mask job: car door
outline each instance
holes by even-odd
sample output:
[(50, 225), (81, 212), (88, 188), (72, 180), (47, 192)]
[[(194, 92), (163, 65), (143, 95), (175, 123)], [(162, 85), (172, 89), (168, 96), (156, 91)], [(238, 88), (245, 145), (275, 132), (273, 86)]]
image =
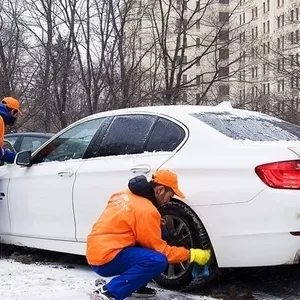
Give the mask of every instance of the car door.
[(101, 127), (105, 121), (104, 117), (85, 121), (70, 127), (65, 130), (54, 139), (45, 145), (39, 152), (35, 154), (32, 160), (33, 164), (29, 167), (14, 165), (8, 166), (10, 169), (10, 181), (8, 189), (8, 198), (10, 211), (11, 231), (13, 235), (43, 238), (63, 240), (75, 240), (75, 228), (72, 198), (74, 184), (77, 170), (84, 162), (84, 156), (95, 134)]
[(119, 115), (114, 117), (104, 135), (100, 137), (94, 145), (95, 158), (88, 160), (79, 168), (74, 188), (74, 209), (76, 224), (76, 237), (78, 241), (84, 242), (91, 229), (92, 225), (104, 209), (108, 200), (112, 193), (125, 189), (129, 179), (137, 175), (146, 175), (150, 180), (150, 175), (172, 156), (187, 138), (187, 131), (184, 127), (173, 121), (155, 115), (145, 114), (127, 114), (125, 115)]
[(9, 213), (9, 208), (7, 194), (9, 179), (9, 173), (7, 169), (7, 165), (2, 165), (4, 166), (0, 166), (0, 235), (3, 234), (10, 234), (11, 232), (10, 220)]

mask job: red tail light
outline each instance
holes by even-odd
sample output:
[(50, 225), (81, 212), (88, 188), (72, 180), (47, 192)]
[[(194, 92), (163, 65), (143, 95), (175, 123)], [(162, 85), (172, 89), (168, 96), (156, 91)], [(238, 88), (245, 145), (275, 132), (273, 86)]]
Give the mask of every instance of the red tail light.
[(261, 165), (256, 167), (255, 170), (256, 173), (263, 182), (270, 187), (280, 189), (300, 189), (300, 160), (295, 160), (291, 161), (287, 161), (277, 162)]

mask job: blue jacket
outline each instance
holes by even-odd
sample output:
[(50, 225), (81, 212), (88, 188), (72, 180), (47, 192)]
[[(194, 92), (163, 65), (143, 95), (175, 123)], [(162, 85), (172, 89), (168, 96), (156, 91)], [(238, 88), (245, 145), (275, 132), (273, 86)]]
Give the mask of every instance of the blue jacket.
[[(8, 111), (5, 105), (1, 104), (0, 105), (0, 117), (2, 118), (1, 123), (1, 134), (2, 136), (0, 137), (1, 143), (1, 145), (4, 138), (5, 126), (6, 125), (12, 126), (14, 123), (16, 119), (16, 118), (11, 115)], [(16, 153), (9, 150), (1, 146), (0, 147), (0, 160), (9, 163), (14, 163), (14, 158), (15, 160)]]

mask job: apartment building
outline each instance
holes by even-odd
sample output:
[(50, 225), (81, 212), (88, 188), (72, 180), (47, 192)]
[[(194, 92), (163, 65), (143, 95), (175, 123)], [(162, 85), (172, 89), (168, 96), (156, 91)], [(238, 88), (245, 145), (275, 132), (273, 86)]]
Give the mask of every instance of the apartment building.
[(136, 27), (134, 21), (129, 27), (127, 37), (138, 27), (138, 47), (139, 57), (142, 57), (143, 66), (149, 74), (148, 79), (152, 80), (151, 85), (158, 84), (157, 89), (168, 89), (170, 94), (174, 94), (176, 99), (171, 99), (169, 103), (208, 104), (228, 100), (230, 92), (229, 80), (230, 66), (230, 38), (231, 34), (229, 29), (230, 21), (230, 0), (175, 0), (168, 2), (160, 0), (149, 0), (147, 1), (138, 1), (134, 15), (138, 17), (139, 23)]
[(239, 13), (230, 20), (231, 26), (242, 21), (247, 25), (240, 32), (242, 37), (239, 42), (239, 71), (231, 82), (237, 82), (236, 89), (231, 89), (230, 97), (239, 106), (251, 109), (256, 109), (268, 113), (280, 115), (299, 110), (299, 75), (300, 68), (299, 63), (300, 47), (300, 0), (234, 0), (231, 2), (240, 4)]

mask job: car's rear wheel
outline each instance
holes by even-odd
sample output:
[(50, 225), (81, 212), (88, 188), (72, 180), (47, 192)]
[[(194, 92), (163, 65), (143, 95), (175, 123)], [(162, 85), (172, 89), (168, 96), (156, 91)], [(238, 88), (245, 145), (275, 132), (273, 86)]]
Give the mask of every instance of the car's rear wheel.
[[(198, 217), (193, 211), (193, 210), (183, 203), (175, 200), (161, 207), (160, 212), (162, 216), (166, 221), (165, 229), (167, 230), (168, 236), (166, 240), (170, 246), (183, 246), (188, 249), (193, 248), (212, 249), (208, 235), (202, 223)], [(161, 286), (168, 289), (180, 290), (193, 287), (196, 285), (201, 287), (208, 284), (215, 276), (217, 272), (217, 265), (213, 254), (209, 267), (210, 275), (207, 277), (200, 277), (194, 280), (192, 273), (194, 265), (187, 261), (177, 264), (169, 264), (167, 268), (155, 281)]]

